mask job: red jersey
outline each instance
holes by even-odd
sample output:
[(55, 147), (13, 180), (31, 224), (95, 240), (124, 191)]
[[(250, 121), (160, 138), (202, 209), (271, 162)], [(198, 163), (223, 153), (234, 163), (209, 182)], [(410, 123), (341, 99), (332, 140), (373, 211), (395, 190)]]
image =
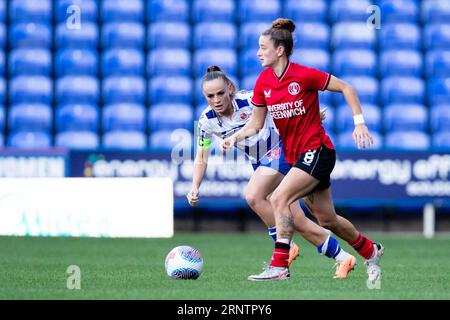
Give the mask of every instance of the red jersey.
[(255, 84), (252, 102), (256, 107), (267, 107), (273, 118), (275, 124), (280, 134), (283, 144), (286, 160), (289, 164), (294, 164), (301, 154), (307, 151), (319, 148), (322, 144), (331, 149), (335, 149), (323, 127), (320, 115), (318, 96), (318, 90), (325, 90), (328, 85), (331, 75), (322, 71), (297, 64), (289, 61), (287, 67), (279, 79), (272, 68), (268, 68), (261, 72)]

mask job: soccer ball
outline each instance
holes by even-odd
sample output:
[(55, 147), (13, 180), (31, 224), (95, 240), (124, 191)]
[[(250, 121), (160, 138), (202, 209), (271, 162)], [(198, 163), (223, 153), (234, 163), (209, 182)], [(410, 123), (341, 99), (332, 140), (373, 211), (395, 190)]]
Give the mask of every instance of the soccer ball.
[(189, 246), (179, 246), (172, 249), (168, 254), (165, 260), (165, 268), (167, 273), (170, 278), (175, 279), (197, 279), (201, 275), (203, 268), (204, 261), (199, 251), (196, 249)]

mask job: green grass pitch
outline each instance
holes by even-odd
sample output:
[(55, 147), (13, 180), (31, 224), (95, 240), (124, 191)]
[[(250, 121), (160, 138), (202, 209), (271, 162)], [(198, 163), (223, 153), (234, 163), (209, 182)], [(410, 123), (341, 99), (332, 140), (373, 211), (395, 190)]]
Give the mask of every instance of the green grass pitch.
[[(385, 254), (382, 260), (383, 275), (380, 289), (368, 289), (366, 285), (366, 274), (362, 259), (358, 257), (358, 264), (348, 279), (333, 279), (333, 261), (318, 254), (313, 246), (296, 236), (296, 241), (300, 245), (301, 255), (291, 266), (291, 277), (290, 281), (264, 282), (251, 282), (246, 279), (248, 275), (260, 272), (262, 261), (270, 259), (273, 248), (273, 241), (265, 234), (202, 233), (198, 234), (178, 234), (170, 239), (134, 239), (19, 237), (0, 237), (0, 299), (126, 299), (239, 300), (342, 299), (450, 299), (450, 238), (442, 236), (429, 241), (418, 235), (394, 235), (368, 234), (372, 239), (383, 242), (385, 249)], [(204, 272), (198, 280), (170, 280), (165, 273), (164, 266), (165, 255), (174, 247), (180, 245), (189, 245), (199, 249), (205, 260)], [(79, 266), (81, 273), (81, 289), (67, 290), (67, 268), (71, 265)], [(342, 239), (341, 244), (348, 252), (355, 253)]]

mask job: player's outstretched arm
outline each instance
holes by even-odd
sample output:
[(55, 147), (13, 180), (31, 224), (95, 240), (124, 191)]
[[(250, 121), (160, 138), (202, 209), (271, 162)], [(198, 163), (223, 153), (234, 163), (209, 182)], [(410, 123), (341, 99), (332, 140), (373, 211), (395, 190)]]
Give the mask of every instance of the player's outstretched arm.
[(353, 115), (355, 127), (353, 134), (353, 138), (355, 142), (359, 149), (368, 147), (373, 145), (373, 139), (370, 134), (366, 125), (365, 124), (359, 99), (356, 91), (354, 87), (342, 80), (332, 75), (331, 76), (327, 89), (327, 90), (337, 92), (341, 92), (344, 96), (348, 105), (351, 109)]
[(225, 152), (230, 149), (238, 142), (248, 137), (250, 137), (256, 134), (263, 128), (267, 112), (267, 108), (263, 107), (254, 107), (252, 115), (246, 125), (239, 130), (231, 136), (224, 139), (221, 143), (221, 149)]
[(190, 192), (186, 196), (188, 201), (191, 206), (197, 206), (199, 201), (199, 189), (205, 173), (207, 168), (208, 159), (210, 154), (210, 148), (199, 147), (196, 154), (194, 162), (193, 176), (192, 187)]

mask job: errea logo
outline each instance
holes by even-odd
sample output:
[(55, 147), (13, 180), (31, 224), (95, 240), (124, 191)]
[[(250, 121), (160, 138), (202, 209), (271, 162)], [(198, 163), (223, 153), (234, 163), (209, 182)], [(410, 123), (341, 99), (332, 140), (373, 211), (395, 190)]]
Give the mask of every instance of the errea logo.
[(271, 96), (271, 89), (267, 91), (265, 89), (264, 92), (265, 98), (270, 98)]
[(288, 90), (291, 95), (295, 95), (299, 93), (300, 91), (300, 85), (296, 82), (291, 82), (288, 87)]

